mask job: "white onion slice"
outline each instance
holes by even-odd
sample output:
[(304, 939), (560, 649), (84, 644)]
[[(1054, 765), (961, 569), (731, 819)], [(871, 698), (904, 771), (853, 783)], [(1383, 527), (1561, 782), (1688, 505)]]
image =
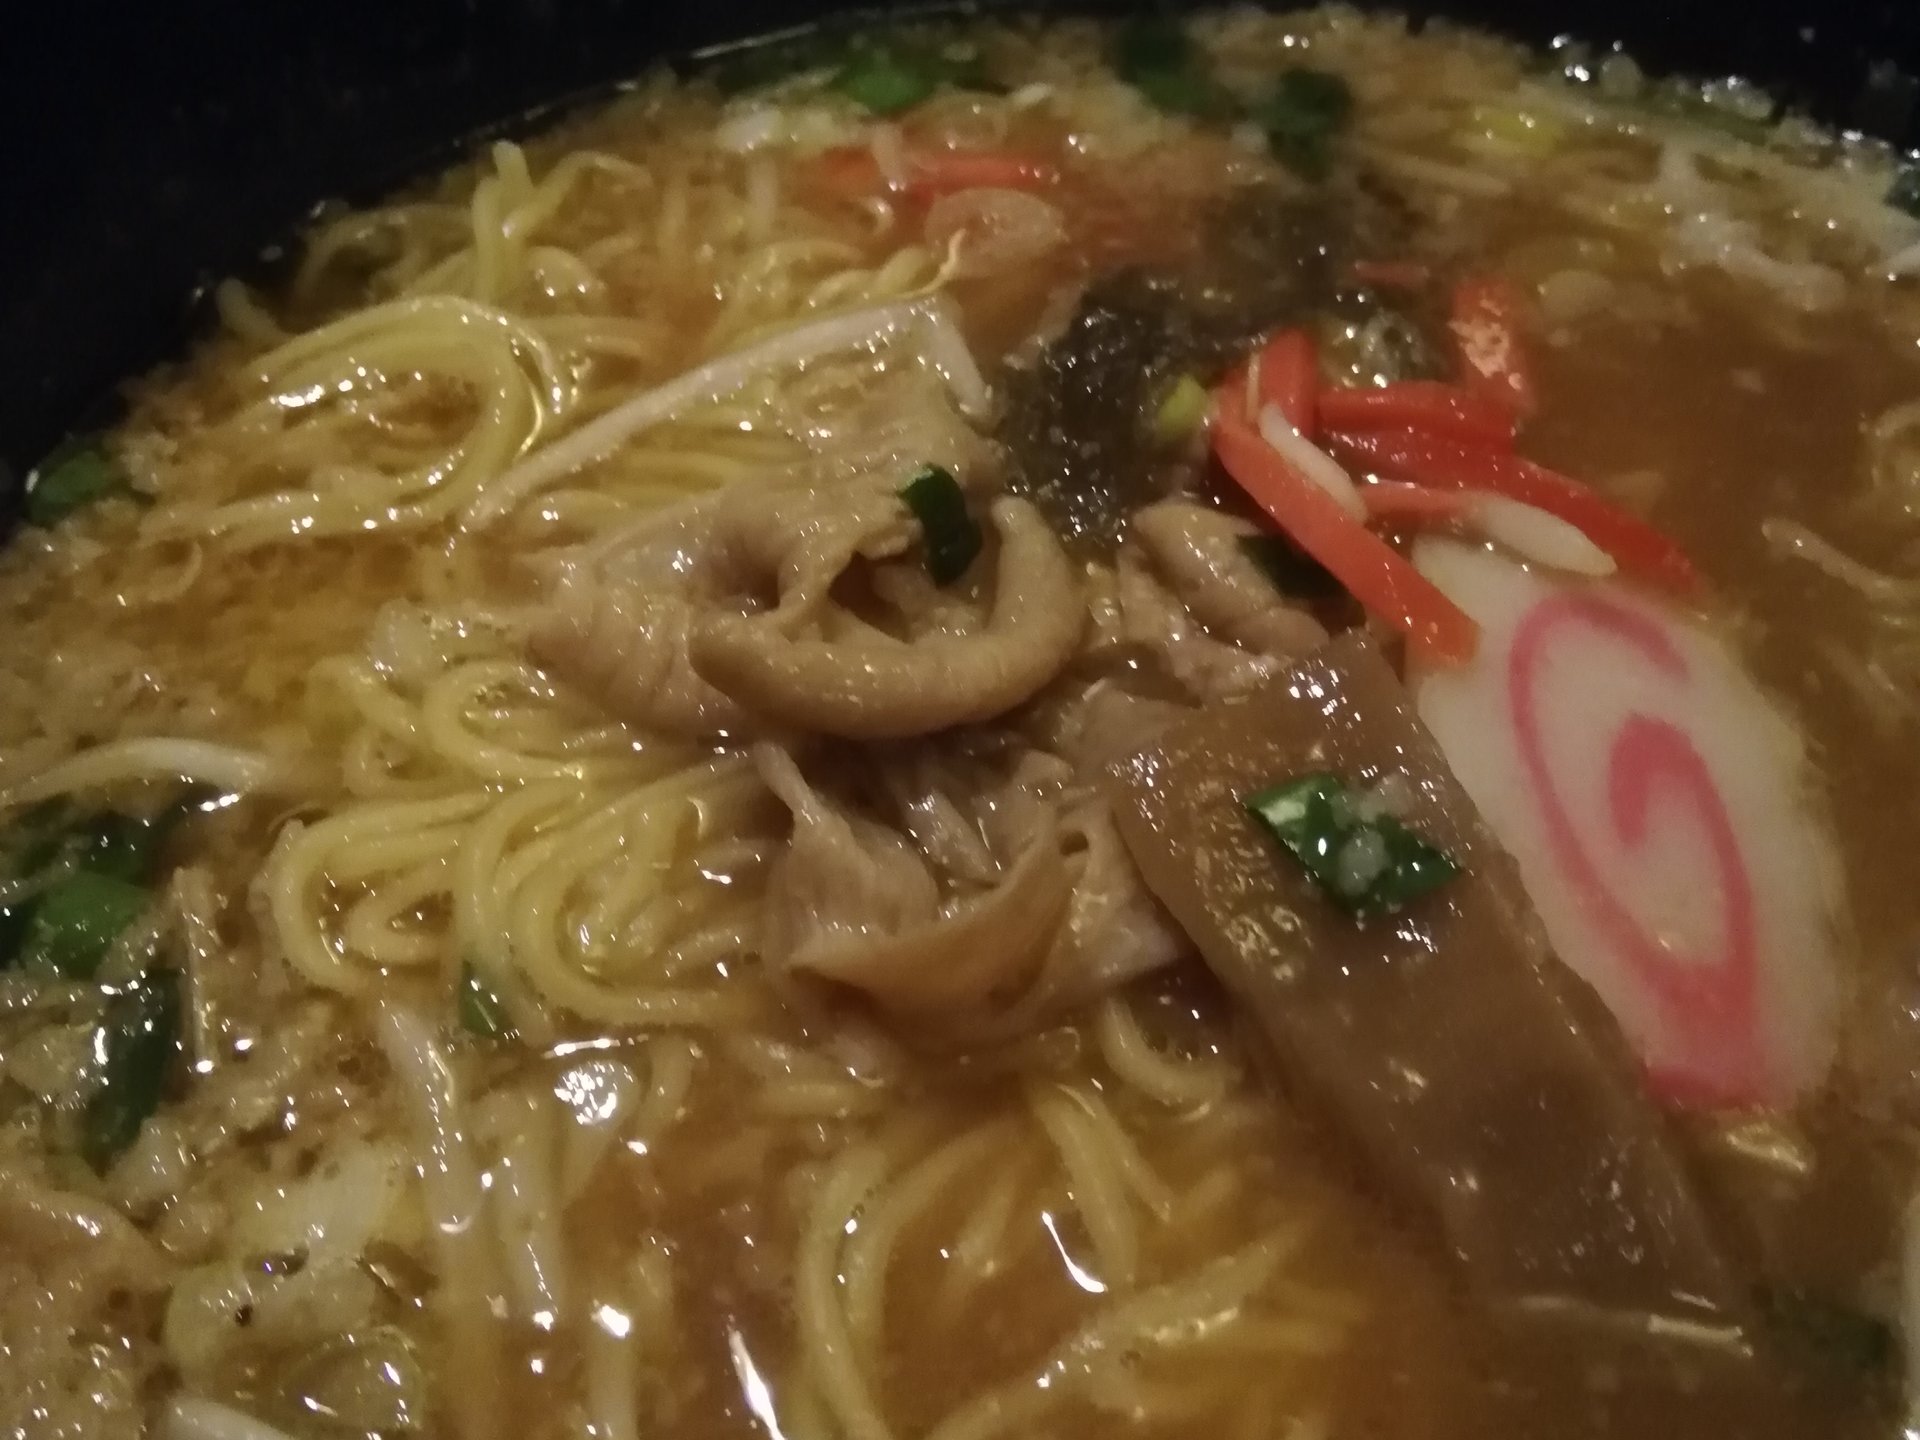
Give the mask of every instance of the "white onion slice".
[(745, 154), (772, 144), (784, 137), (788, 127), (778, 107), (763, 105), (744, 110), (722, 121), (713, 134), (717, 149), (734, 154)]
[(293, 1440), (286, 1432), (225, 1405), (197, 1397), (175, 1396), (162, 1413), (160, 1431), (165, 1440)]
[(905, 189), (910, 179), (910, 168), (904, 141), (899, 128), (893, 124), (882, 123), (872, 127), (869, 136), (869, 148), (880, 174), (889, 190), (898, 191)]
[(1341, 466), (1301, 434), (1275, 405), (1267, 404), (1259, 411), (1259, 432), (1264, 440), (1303, 475), (1334, 498), (1352, 519), (1364, 523), (1367, 517), (1366, 507), (1357, 487)]
[(924, 360), (939, 374), (949, 387), (958, 406), (969, 417), (980, 420), (992, 406), (990, 391), (948, 306), (936, 296), (919, 302), (919, 336)]
[(228, 793), (297, 789), (304, 778), (293, 764), (266, 754), (214, 742), (175, 736), (146, 736), (113, 741), (75, 753), (14, 784), (0, 785), (0, 808), (9, 808), (72, 792), (133, 780), (180, 779), (210, 785)]
[(770, 157), (760, 156), (750, 161), (747, 169), (745, 210), (748, 236), (757, 241), (770, 239), (777, 220), (780, 200), (779, 173)]
[(1478, 495), (1471, 498), (1466, 515), (1476, 530), (1523, 559), (1576, 575), (1603, 577), (1615, 573), (1616, 561), (1574, 525), (1541, 509), (1504, 496)]

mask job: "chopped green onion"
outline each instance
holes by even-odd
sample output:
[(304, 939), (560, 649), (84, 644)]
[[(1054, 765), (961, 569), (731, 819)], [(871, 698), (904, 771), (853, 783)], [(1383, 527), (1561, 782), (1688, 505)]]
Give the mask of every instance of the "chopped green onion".
[(52, 883), (34, 902), (19, 953), (23, 962), (40, 964), (69, 979), (91, 978), (116, 938), (144, 912), (151, 900), (147, 888), (115, 877), (78, 870)]
[(131, 882), (150, 880), (160, 849), (191, 806), (182, 803), (145, 817), (106, 812), (90, 820), (82, 834), (77, 862), (80, 869)]
[(31, 919), (31, 901), (23, 901), (10, 906), (0, 906), (0, 970), (7, 970), (19, 959)]
[(713, 59), (704, 72), (725, 95), (756, 90), (812, 71), (827, 72), (827, 83), (877, 115), (896, 114), (923, 101), (941, 84), (972, 90), (996, 90), (978, 46), (962, 39), (939, 40), (893, 33), (852, 31), (844, 24), (827, 24), (778, 40), (737, 47)]
[(1353, 108), (1353, 96), (1345, 80), (1336, 74), (1304, 67), (1293, 67), (1281, 72), (1266, 100), (1256, 108), (1254, 117), (1266, 135), (1272, 154), (1305, 179), (1323, 179), (1331, 165), (1334, 140), (1345, 125)]
[(96, 1034), (93, 1050), (105, 1058), (101, 1085), (86, 1106), (82, 1136), (82, 1154), (97, 1172), (102, 1172), (131, 1144), (158, 1105), (181, 1040), (181, 1004), (178, 975), (170, 969), (149, 971), (137, 985), (112, 1000)]
[(1164, 13), (1139, 15), (1128, 21), (1117, 33), (1111, 62), (1121, 78), (1131, 82), (1145, 73), (1190, 69), (1200, 58), (1199, 51), (1185, 27), (1176, 16)]
[(1389, 815), (1368, 813), (1340, 776), (1319, 771), (1257, 792), (1242, 803), (1298, 861), (1324, 892), (1339, 905), (1357, 915), (1395, 912), (1454, 878), (1459, 868), (1449, 857)]
[(1232, 96), (1202, 72), (1191, 70), (1145, 71), (1133, 79), (1134, 86), (1157, 108), (1168, 113), (1192, 115), (1203, 118), (1226, 118), (1234, 113), (1235, 105)]
[(469, 1033), (489, 1039), (512, 1039), (517, 1032), (498, 994), (470, 961), (462, 965), (457, 995), (457, 1008), (461, 1025)]
[(1162, 398), (1155, 412), (1153, 427), (1155, 438), (1164, 445), (1177, 445), (1187, 440), (1201, 428), (1207, 416), (1209, 397), (1205, 387), (1191, 374), (1183, 374)]
[(128, 492), (131, 488), (120, 466), (96, 443), (82, 443), (54, 453), (30, 477), (26, 497), (26, 517), (32, 523), (46, 528), (54, 525), (76, 511), (106, 496)]
[(42, 879), (43, 887), (8, 907), (0, 907), (0, 969), (22, 960), (36, 960), (67, 976), (82, 978), (91, 973), (115, 937), (147, 903), (144, 885), (154, 879), (163, 845), (181, 819), (202, 802), (199, 793), (190, 791), (185, 797), (151, 815), (139, 816), (113, 811), (77, 812), (67, 800), (48, 801), (19, 815), (0, 837), (0, 874), (15, 879)]
[(938, 466), (927, 466), (903, 487), (899, 494), (921, 524), (927, 570), (937, 585), (948, 585), (962, 576), (982, 549), (983, 539), (980, 529), (967, 510), (965, 496), (952, 475)]
[(1866, 1372), (1884, 1371), (1892, 1365), (1896, 1353), (1894, 1333), (1889, 1325), (1880, 1318), (1833, 1299), (1793, 1288), (1767, 1288), (1761, 1292), (1761, 1310), (1776, 1328), (1831, 1363)]
[(853, 44), (829, 84), (876, 115), (897, 115), (927, 100), (942, 84), (964, 89), (994, 90), (978, 47), (958, 41), (943, 48), (894, 40), (879, 41), (863, 40)]
[(1899, 170), (1884, 197), (1885, 203), (1911, 217), (1920, 218), (1920, 165), (1906, 165)]
[(1206, 57), (1177, 19), (1166, 15), (1138, 17), (1120, 29), (1112, 56), (1115, 71), (1161, 111), (1209, 119), (1226, 119), (1238, 113), (1238, 101), (1210, 73)]
[(1331, 165), (1333, 141), (1348, 119), (1354, 102), (1350, 88), (1337, 74), (1297, 66), (1281, 71), (1266, 99), (1249, 108), (1213, 75), (1206, 57), (1177, 19), (1164, 14), (1135, 19), (1120, 30), (1111, 56), (1115, 71), (1162, 111), (1217, 120), (1252, 118), (1266, 135), (1272, 154), (1307, 179), (1322, 179)]
[(1281, 593), (1292, 598), (1307, 599), (1330, 599), (1346, 594), (1345, 589), (1334, 575), (1284, 535), (1267, 533), (1245, 536), (1239, 542), (1242, 550), (1262, 571)]
[(876, 46), (860, 50), (844, 63), (831, 82), (833, 88), (877, 115), (894, 115), (914, 107), (932, 95), (938, 86), (938, 79), (930, 68), (891, 48)]

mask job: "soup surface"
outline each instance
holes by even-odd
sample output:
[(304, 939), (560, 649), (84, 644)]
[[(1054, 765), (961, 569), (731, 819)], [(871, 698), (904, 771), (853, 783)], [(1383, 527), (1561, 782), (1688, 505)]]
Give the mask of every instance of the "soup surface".
[(1920, 786), (1920, 226), (1891, 157), (1787, 119), (1740, 85), (1677, 90), (1608, 59), (1329, 11), (823, 35), (640, 80), (614, 100), (367, 212), (323, 214), (279, 283), (220, 288), (218, 333), (131, 390), (128, 419), (41, 465), (0, 576), (0, 1430), (21, 1437), (848, 1437), (1726, 1437), (1888, 1440), (1906, 1430), (1916, 1280), (1907, 1215), (1920, 1104), (1920, 915), (1909, 850)]

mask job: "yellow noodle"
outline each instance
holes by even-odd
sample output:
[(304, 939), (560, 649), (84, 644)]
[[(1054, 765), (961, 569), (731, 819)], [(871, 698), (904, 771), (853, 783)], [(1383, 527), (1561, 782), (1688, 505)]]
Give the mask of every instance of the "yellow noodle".
[(1034, 1087), (1028, 1103), (1057, 1151), (1068, 1177), (1071, 1198), (1095, 1248), (1100, 1277), (1110, 1288), (1125, 1289), (1133, 1284), (1139, 1268), (1140, 1241), (1137, 1223), (1127, 1199), (1125, 1180), (1109, 1150), (1087, 1122), (1086, 1114), (1063, 1086)]
[(598, 1440), (641, 1440), (641, 1428), (636, 1409), (641, 1344), (632, 1333), (601, 1317), (609, 1307), (608, 1302), (599, 1302), (584, 1330), (582, 1343), (585, 1350), (585, 1432)]
[(802, 1372), (783, 1381), (775, 1392), (779, 1406), (783, 1432), (787, 1440), (837, 1440), (837, 1429), (824, 1401), (806, 1374)]
[(353, 964), (328, 936), (322, 894), (330, 861), (370, 842), (388, 841), (394, 867), (432, 860), (442, 848), (444, 832), (436, 829), (449, 821), (472, 818), (491, 802), (487, 792), (474, 792), (435, 800), (369, 805), (309, 825), (289, 825), (268, 858), (260, 882), (276, 938), (286, 958), (311, 984), (351, 994), (364, 993), (373, 983), (369, 972)]
[(705, 923), (696, 922), (689, 930), (674, 941), (667, 964), (674, 973), (683, 970), (713, 970), (736, 962), (757, 949), (758, 917), (750, 907), (736, 906), (721, 917)]
[(1161, 1222), (1171, 1219), (1177, 1198), (1147, 1163), (1098, 1093), (1081, 1086), (1047, 1085), (1032, 1088), (1030, 1105), (1059, 1153), (1070, 1179), (1073, 1199), (1100, 1256), (1104, 1280), (1125, 1289), (1136, 1278), (1140, 1241), (1127, 1192)]
[(891, 1182), (869, 1207), (846, 1247), (842, 1278), (847, 1328), (855, 1345), (877, 1360), (884, 1342), (885, 1282), (902, 1233), (956, 1182), (990, 1160), (1008, 1143), (1008, 1126), (990, 1123), (948, 1141)]
[(1087, 1361), (1113, 1349), (1178, 1347), (1208, 1340), (1238, 1318), (1242, 1306), (1268, 1281), (1280, 1263), (1285, 1236), (1265, 1238), (1236, 1252), (1210, 1260), (1182, 1279), (1149, 1288), (1108, 1306), (1055, 1348), (1031, 1378), (990, 1390), (961, 1407), (929, 1431), (929, 1440), (982, 1440), (1012, 1430), (1024, 1430), (1064, 1392), (1084, 1383)]
[(426, 374), (463, 384), (477, 406), (476, 418), (450, 449), (439, 449), (411, 468), (328, 473), (326, 486), (273, 492), (209, 507), (169, 496), (145, 521), (146, 533), (157, 538), (220, 535), (228, 546), (241, 547), (384, 529), (415, 529), (453, 514), (484, 481), (535, 440), (549, 419), (567, 413), (576, 390), (557, 354), (531, 329), (507, 313), (449, 297), (428, 296), (371, 307), (288, 342), (260, 359), (256, 372), (271, 394), (236, 422), (323, 405), (368, 384), (367, 374)]
[(874, 1142), (851, 1146), (838, 1156), (818, 1190), (803, 1227), (795, 1258), (795, 1285), (801, 1341), (808, 1373), (847, 1440), (892, 1440), (893, 1433), (881, 1411), (869, 1376), (863, 1372), (859, 1347), (849, 1327), (840, 1290), (839, 1268), (842, 1238), (860, 1223), (856, 1216), (882, 1182), (890, 1161), (884, 1149)]
[(1891, 734), (1920, 718), (1920, 687), (1892, 672), (1881, 656), (1861, 654), (1824, 636), (1815, 646), (1821, 658), (1839, 679), (1875, 728), (1884, 734)]
[[(326, 878), (337, 886), (365, 884), (421, 862), (421, 856), (437, 857), (454, 852), (461, 844), (466, 831), (464, 814), (460, 820), (444, 825), (423, 825), (383, 834), (356, 833), (350, 844), (336, 845), (327, 863)], [(484, 793), (461, 797), (463, 804), (476, 811), (488, 804), (492, 798)], [(348, 810), (337, 813), (335, 819), (349, 820), (355, 812)], [(442, 790), (439, 798), (448, 799)]]
[(948, 1272), (942, 1285), (940, 1305), (950, 1313), (982, 1284), (1019, 1256), (1008, 1235), (1013, 1213), (1030, 1178), (1031, 1157), (1022, 1151), (1005, 1159), (949, 1248)]
[(142, 609), (157, 609), (177, 602), (195, 587), (205, 569), (206, 547), (196, 542), (180, 547), (180, 562), (170, 570), (163, 564), (154, 564), (156, 553), (165, 547), (154, 545), (139, 546), (136, 553), (137, 565), (130, 568), (136, 578), (120, 582), (119, 593), (130, 607)]
[(1113, 1166), (1141, 1203), (1162, 1222), (1170, 1218), (1176, 1202), (1174, 1193), (1153, 1169), (1098, 1092), (1088, 1087), (1059, 1087), (1067, 1097), (1086, 1117), (1090, 1129), (1111, 1157)]
[(887, 1100), (883, 1085), (854, 1075), (823, 1055), (762, 1036), (736, 1035), (727, 1038), (728, 1055), (759, 1082), (755, 1095), (755, 1108), (773, 1116), (842, 1118), (875, 1110)]
[(343, 657), (332, 657), (315, 667), (310, 688), (316, 692), (325, 687), (335, 689), (347, 699), (370, 726), (392, 739), (416, 745), (420, 737), (418, 718), (411, 707), (391, 691), (366, 664)]
[(564, 809), (578, 805), (584, 797), (584, 788), (574, 781), (561, 780), (520, 789), (492, 807), (463, 839), (456, 861), (454, 934), (463, 957), (497, 981), (503, 979), (510, 965), (502, 944), (507, 930), (505, 897), (493, 882), (515, 832), (530, 824), (536, 831), (553, 822)]
[[(739, 1012), (739, 1001), (720, 990), (666, 985), (651, 946), (634, 946), (615, 970), (564, 950), (559, 936), (568, 923), (571, 896), (586, 875), (612, 865), (633, 866), (662, 876), (684, 839), (686, 824), (698, 824), (691, 791), (705, 789), (710, 800), (752, 785), (740, 762), (729, 761), (653, 784), (548, 833), (504, 858), (489, 881), (505, 896), (506, 933), (510, 941), (512, 964), (533, 990), (550, 1003), (586, 1018), (630, 1024), (711, 1024)], [(654, 983), (639, 983), (635, 977), (652, 967)]]
[(1876, 418), (1868, 429), (1868, 473), (1875, 490), (1893, 492), (1908, 504), (1920, 486), (1920, 456), (1913, 452), (1916, 432), (1920, 432), (1920, 399), (1893, 406)]
[(1216, 1221), (1219, 1213), (1232, 1203), (1241, 1191), (1241, 1174), (1232, 1164), (1222, 1164), (1206, 1173), (1179, 1197), (1174, 1221), (1180, 1226), (1196, 1228)]
[(349, 951), (380, 967), (429, 964), (440, 958), (443, 950), (442, 938), (407, 923), (419, 909), (451, 892), (451, 857), (441, 853), (396, 876), (349, 907), (340, 925), (341, 940)]
[(473, 239), (470, 261), (470, 294), (482, 303), (495, 304), (503, 298), (506, 261), (503, 238), (500, 233), (502, 201), (500, 181), (490, 176), (476, 186), (469, 203), (469, 214)]
[(214, 292), (216, 310), (222, 325), (231, 332), (263, 347), (276, 345), (286, 340), (285, 332), (267, 309), (261, 305), (249, 289), (239, 281), (228, 279), (216, 286)]
[(1219, 1099), (1232, 1084), (1232, 1071), (1222, 1060), (1201, 1058), (1170, 1059), (1149, 1041), (1126, 995), (1111, 995), (1101, 1002), (1094, 1028), (1103, 1059), (1120, 1079), (1165, 1106), (1186, 1109), (1201, 1108)]
[(1797, 555), (1834, 579), (1856, 590), (1863, 598), (1890, 609), (1920, 605), (1920, 579), (1885, 574), (1859, 561), (1797, 521), (1774, 517), (1763, 522), (1762, 532), (1768, 543), (1779, 553)]
[(467, 726), (467, 712), (477, 698), (489, 691), (510, 690), (537, 692), (546, 688), (541, 676), (524, 662), (501, 660), (472, 661), (451, 670), (428, 686), (421, 701), (422, 736), (438, 755), (483, 778), (499, 782), (566, 777), (587, 781), (636, 773), (639, 758), (632, 743), (618, 746), (623, 733), (602, 726), (596, 735), (616, 742), (604, 759), (542, 759), (531, 753), (532, 745), (511, 746), (487, 743)]
[(692, 1041), (680, 1035), (664, 1034), (649, 1039), (648, 1050), (650, 1069), (648, 1090), (634, 1121), (633, 1136), (642, 1145), (657, 1144), (660, 1138), (684, 1113), (700, 1054)]
[(291, 295), (302, 304), (312, 303), (334, 261), (343, 254), (366, 251), (383, 235), (398, 235), (401, 253), (383, 268), (386, 276), (403, 278), (419, 271), (428, 263), (423, 257), (434, 247), (427, 236), (437, 230), (443, 239), (458, 234), (462, 218), (456, 206), (434, 203), (415, 205), (397, 204), (370, 211), (350, 214), (317, 229), (308, 237), (291, 288)]

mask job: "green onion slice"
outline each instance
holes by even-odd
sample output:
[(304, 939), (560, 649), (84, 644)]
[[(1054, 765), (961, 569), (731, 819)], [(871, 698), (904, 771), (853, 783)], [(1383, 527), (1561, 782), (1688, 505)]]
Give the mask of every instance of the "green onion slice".
[(1252, 119), (1264, 133), (1274, 156), (1304, 179), (1323, 179), (1331, 167), (1333, 143), (1348, 121), (1353, 107), (1352, 91), (1339, 75), (1298, 65), (1280, 71), (1266, 97), (1249, 105), (1214, 76), (1205, 53), (1172, 15), (1149, 15), (1133, 20), (1119, 30), (1110, 59), (1115, 71), (1161, 111), (1217, 121)]
[(30, 901), (22, 901), (9, 906), (0, 906), (0, 971), (9, 968), (19, 959), (28, 931), (32, 913)]
[(1301, 864), (1330, 899), (1357, 916), (1395, 912), (1454, 878), (1459, 870), (1453, 859), (1389, 815), (1368, 812), (1361, 798), (1338, 775), (1318, 771), (1247, 795), (1242, 804)]
[(461, 1026), (470, 1034), (489, 1039), (512, 1039), (517, 1032), (499, 995), (471, 962), (463, 963), (457, 994), (457, 1009)]
[(100, 1173), (134, 1141), (145, 1121), (159, 1105), (172, 1064), (181, 1046), (181, 1004), (179, 976), (168, 968), (148, 972), (136, 986), (113, 999), (96, 1033), (94, 1050), (105, 1057), (101, 1084), (86, 1106), (80, 1143), (85, 1160)]
[(34, 903), (19, 954), (24, 962), (42, 965), (68, 979), (85, 979), (93, 976), (115, 939), (145, 912), (151, 898), (146, 887), (107, 875), (81, 870), (63, 877), (45, 889)]
[(70, 978), (90, 977), (117, 935), (142, 911), (149, 897), (148, 885), (158, 876), (163, 846), (177, 824), (204, 800), (199, 792), (189, 791), (182, 799), (151, 815), (132, 815), (110, 810), (81, 812), (65, 801), (49, 802), (22, 813), (0, 835), (0, 875), (19, 880), (40, 880), (10, 906), (0, 908), (0, 968), (32, 959)]
[(1920, 218), (1920, 165), (1908, 165), (1901, 168), (1891, 183), (1885, 197), (1885, 203), (1911, 217)]
[(888, 47), (874, 46), (859, 50), (843, 64), (831, 82), (832, 88), (849, 97), (874, 114), (885, 116), (898, 114), (917, 105), (932, 95), (938, 86), (938, 79), (932, 69), (904, 53)]
[(899, 494), (921, 525), (927, 570), (937, 585), (945, 586), (961, 578), (983, 547), (982, 531), (967, 510), (964, 494), (952, 474), (937, 466), (927, 466), (904, 486)]
[(1163, 445), (1177, 445), (1191, 438), (1206, 421), (1210, 398), (1206, 389), (1194, 375), (1182, 374), (1163, 396), (1155, 410), (1153, 425), (1155, 439)]
[(1113, 70), (1163, 112), (1195, 116), (1204, 119), (1229, 119), (1239, 108), (1234, 96), (1211, 75), (1205, 55), (1177, 19), (1167, 14), (1138, 17), (1122, 27), (1116, 38), (1112, 58)]
[(25, 498), (26, 518), (35, 525), (49, 528), (79, 510), (110, 495), (128, 493), (131, 487), (123, 471), (98, 443), (85, 441), (54, 452), (31, 476)]
[(996, 90), (978, 46), (960, 40), (941, 45), (896, 38), (861, 38), (852, 44), (829, 84), (875, 115), (894, 116), (922, 103), (944, 85), (962, 89), (986, 91)]
[(1306, 179), (1323, 179), (1330, 168), (1335, 140), (1345, 125), (1353, 108), (1353, 95), (1345, 80), (1335, 74), (1306, 67), (1293, 67), (1281, 72), (1267, 98), (1256, 108), (1254, 117), (1267, 137), (1271, 151), (1284, 164)]

